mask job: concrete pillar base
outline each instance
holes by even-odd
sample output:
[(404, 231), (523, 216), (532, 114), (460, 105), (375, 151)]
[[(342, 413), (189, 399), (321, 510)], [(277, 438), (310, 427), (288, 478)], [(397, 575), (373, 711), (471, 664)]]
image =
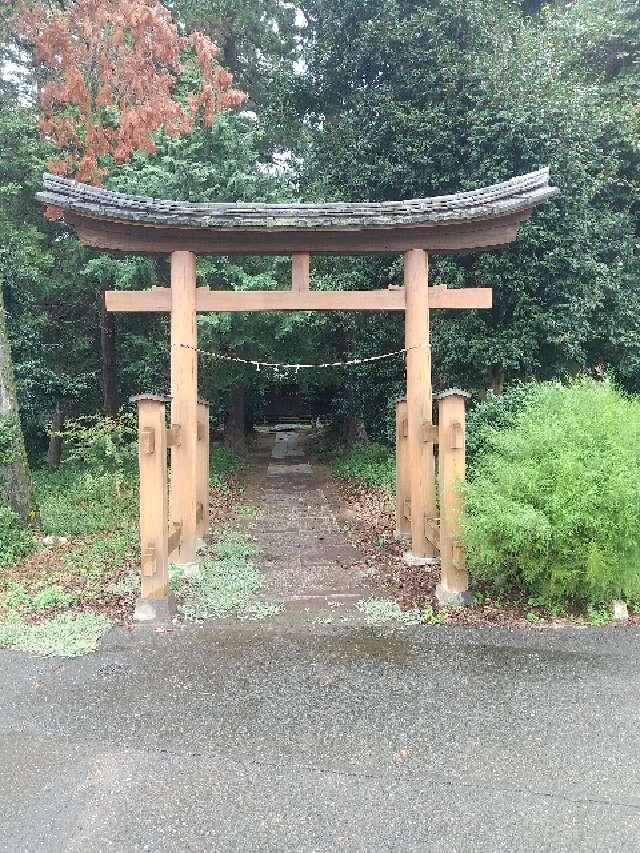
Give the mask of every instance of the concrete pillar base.
[(629, 620), (629, 615), (627, 603), (623, 601), (617, 600), (613, 602), (613, 620), (618, 621), (625, 622)]
[(177, 567), (182, 570), (184, 578), (195, 578), (200, 577), (201, 573), (201, 564), (198, 560), (193, 562), (182, 564), (178, 564)]
[(404, 561), (408, 566), (415, 567), (433, 567), (439, 565), (440, 561), (441, 560), (437, 557), (417, 556), (409, 551), (404, 553)]
[(171, 592), (168, 596), (156, 599), (146, 598), (139, 598), (136, 602), (135, 612), (133, 617), (134, 621), (149, 624), (171, 622), (176, 614), (176, 604), (174, 595)]
[(444, 606), (462, 606), (471, 604), (473, 601), (473, 596), (472, 592), (468, 590), (461, 592), (453, 592), (446, 589), (443, 584), (438, 584), (436, 587), (436, 597), (440, 604)]

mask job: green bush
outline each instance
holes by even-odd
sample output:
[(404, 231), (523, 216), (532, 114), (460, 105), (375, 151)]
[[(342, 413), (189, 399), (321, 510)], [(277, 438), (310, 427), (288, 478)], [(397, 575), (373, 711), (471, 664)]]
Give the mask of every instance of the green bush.
[(386, 446), (374, 443), (368, 444), (359, 444), (339, 455), (334, 464), (334, 472), (338, 479), (347, 480), (357, 480), (369, 486), (384, 487), (395, 493), (395, 454), (393, 450)]
[(529, 392), (538, 387), (538, 383), (512, 385), (503, 395), (498, 395), (490, 391), (484, 400), (473, 405), (466, 417), (466, 434), (465, 438), (466, 452), (467, 476), (472, 473), (476, 462), (491, 446), (491, 442), (496, 429), (504, 429), (514, 424), (520, 411), (525, 406)]
[(39, 470), (33, 475), (44, 532), (57, 535), (82, 535), (114, 529), (137, 515), (138, 476), (135, 418), (131, 413), (124, 412), (116, 419), (100, 416), (86, 416), (68, 422), (63, 433), (67, 457), (57, 471)]
[(29, 554), (35, 546), (35, 539), (32, 531), (22, 525), (19, 516), (8, 507), (0, 505), (0, 568), (14, 564)]
[(211, 447), (210, 452), (210, 484), (216, 488), (225, 488), (230, 474), (241, 469), (245, 463), (236, 455), (222, 445), (216, 444)]
[(122, 472), (113, 472), (96, 466), (89, 468), (70, 462), (65, 462), (57, 471), (42, 469), (34, 472), (34, 481), (43, 529), (47, 534), (60, 535), (83, 535), (112, 529), (122, 524), (123, 520), (134, 518), (137, 513), (137, 479), (135, 471), (131, 471), (128, 479), (123, 478)]
[(634, 602), (640, 595), (640, 401), (624, 397), (612, 383), (584, 379), (565, 386), (553, 382), (528, 386), (523, 404), (506, 429), (486, 428), (482, 439), (483, 449), (463, 490), (465, 502), (463, 529), (471, 574), (497, 588), (517, 586), (550, 607), (569, 604), (599, 605), (620, 597)]

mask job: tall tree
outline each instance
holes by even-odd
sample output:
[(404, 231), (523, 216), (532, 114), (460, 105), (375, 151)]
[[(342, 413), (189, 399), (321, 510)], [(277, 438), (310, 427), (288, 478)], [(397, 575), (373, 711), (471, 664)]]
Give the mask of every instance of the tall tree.
[[(167, 8), (157, 0), (76, 0), (67, 6), (58, 7), (39, 2), (29, 6), (19, 1), (15, 20), (18, 33), (33, 43), (36, 60), (45, 64), (48, 72), (40, 89), (41, 131), (52, 140), (61, 155), (49, 165), (57, 173), (74, 175), (80, 180), (97, 183), (103, 180), (111, 163), (125, 163), (136, 150), (154, 151), (153, 134), (162, 127), (165, 133), (179, 136), (192, 130), (194, 116), (202, 113), (205, 122), (211, 125), (219, 111), (244, 102), (244, 94), (232, 88), (232, 75), (217, 63), (218, 47), (207, 37), (197, 31), (186, 37), (180, 33)], [(190, 49), (200, 76), (199, 84), (182, 103), (173, 97), (178, 77), (183, 74)]]
[[(633, 104), (622, 96), (614, 103), (586, 59), (576, 66), (574, 48), (584, 22), (575, 17), (596, 4), (586, 0), (530, 17), (505, 0), (393, 0), (373, 0), (365, 6), (354, 0), (305, 0), (302, 5), (311, 29), (306, 52), (306, 91), (300, 105), (313, 137), (305, 159), (305, 184), (317, 197), (358, 201), (427, 196), (480, 186), (549, 164), (562, 195), (532, 217), (513, 248), (432, 262), (432, 280), (453, 285), (489, 284), (495, 288), (494, 311), (434, 317), (434, 368), (437, 383), (464, 383), (478, 390), (529, 375), (557, 375), (567, 370), (626, 365), (624, 379), (637, 387), (640, 292), (635, 244), (639, 161)], [(357, 320), (363, 342), (375, 328), (376, 339), (392, 348), (398, 343), (398, 328), (385, 318)], [(370, 282), (391, 281), (395, 260), (370, 264)], [(361, 397), (374, 421), (380, 406), (364, 384)]]

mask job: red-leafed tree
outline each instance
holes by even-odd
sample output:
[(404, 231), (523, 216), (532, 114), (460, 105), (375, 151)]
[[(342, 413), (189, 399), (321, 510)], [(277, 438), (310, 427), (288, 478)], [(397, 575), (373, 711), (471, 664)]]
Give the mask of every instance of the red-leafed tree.
[[(58, 148), (59, 156), (49, 164), (53, 172), (100, 185), (110, 161), (123, 164), (136, 150), (154, 151), (153, 134), (161, 128), (170, 135), (189, 133), (198, 114), (210, 126), (220, 111), (241, 104), (246, 96), (232, 87), (232, 75), (219, 65), (217, 46), (202, 33), (181, 34), (168, 9), (156, 0), (79, 0), (64, 6), (19, 0), (14, 20), (17, 32), (33, 45), (35, 60), (43, 65), (44, 79), (39, 90), (42, 134)], [(200, 70), (196, 89), (182, 101), (175, 97), (177, 82), (189, 60)]]

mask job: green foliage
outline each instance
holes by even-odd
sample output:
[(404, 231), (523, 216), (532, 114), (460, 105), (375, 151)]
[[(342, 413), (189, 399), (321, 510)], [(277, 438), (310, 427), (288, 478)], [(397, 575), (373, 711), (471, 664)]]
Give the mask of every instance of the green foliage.
[(242, 469), (246, 463), (231, 451), (220, 444), (215, 444), (211, 446), (210, 453), (209, 467), (210, 475), (210, 483), (213, 487), (223, 489), (227, 484), (229, 475)]
[(334, 464), (334, 472), (336, 477), (342, 480), (357, 480), (369, 486), (384, 487), (395, 493), (395, 454), (389, 447), (374, 443), (359, 444), (339, 455)]
[(514, 384), (504, 393), (499, 395), (490, 391), (484, 400), (472, 406), (466, 417), (465, 442), (466, 459), (468, 476), (472, 473), (476, 460), (481, 457), (491, 446), (491, 439), (497, 429), (503, 429), (513, 425), (520, 411), (526, 404), (528, 389), (537, 385)]
[(203, 562), (200, 576), (173, 585), (179, 592), (180, 600), (178, 611), (186, 620), (200, 621), (210, 618), (220, 618), (234, 613), (246, 619), (259, 619), (274, 615), (280, 610), (279, 606), (258, 602), (252, 602), (251, 598), (263, 588), (264, 580), (261, 573), (247, 560), (256, 550), (245, 535), (228, 533), (223, 536)]
[(116, 419), (100, 416), (84, 416), (68, 422), (63, 434), (68, 455), (58, 470), (40, 469), (33, 474), (44, 532), (60, 535), (91, 534), (120, 527), (137, 514), (137, 452), (135, 419), (131, 413), (124, 412)]
[(85, 582), (86, 591), (83, 597), (90, 598), (101, 594), (104, 579), (117, 574), (127, 559), (131, 558), (138, 543), (138, 532), (134, 524), (129, 524), (109, 532), (109, 536), (98, 536), (80, 542), (64, 557), (65, 566)]
[(58, 607), (67, 607), (78, 600), (78, 594), (67, 591), (57, 585), (47, 585), (34, 595), (23, 585), (12, 580), (0, 585), (4, 590), (4, 594), (0, 598), (0, 607), (7, 611), (14, 613), (34, 613)]
[(68, 460), (81, 462), (90, 467), (105, 470), (121, 476), (134, 465), (136, 455), (137, 419), (133, 412), (122, 411), (116, 419), (101, 415), (81, 416), (74, 420), (68, 420), (61, 434), (64, 439)]
[(376, 625), (395, 623), (409, 626), (424, 624), (435, 625), (445, 623), (447, 616), (446, 608), (435, 611), (431, 605), (427, 605), (422, 611), (416, 609), (403, 611), (397, 602), (387, 599), (377, 599), (373, 598), (358, 601), (355, 607), (363, 614), (369, 624)]
[(594, 606), (590, 605), (587, 609), (587, 617), (592, 625), (602, 625), (607, 624), (612, 621), (613, 615), (612, 610), (610, 606)]
[(44, 532), (55, 535), (77, 535), (88, 534), (118, 528), (125, 519), (133, 518), (137, 510), (137, 487), (135, 482), (124, 480), (121, 472), (113, 472), (64, 463), (58, 471), (39, 470), (33, 474)]
[(101, 639), (111, 627), (109, 620), (97, 613), (84, 612), (80, 614), (63, 614), (30, 625), (15, 617), (0, 624), (0, 647), (22, 651), (41, 656), (76, 657), (96, 650)]
[(465, 511), (462, 526), (472, 575), (499, 588), (519, 587), (549, 608), (567, 604), (598, 605), (620, 598), (633, 601), (640, 597), (640, 400), (623, 396), (612, 383), (585, 379), (568, 384), (546, 383), (529, 387), (524, 404), (510, 426), (500, 429), (485, 428), (483, 453), (476, 460), (473, 476), (464, 486)]
[(17, 514), (7, 507), (0, 505), (0, 568), (14, 564), (31, 552), (35, 546), (35, 538), (32, 531), (24, 527)]
[(61, 587), (56, 585), (50, 585), (41, 590), (38, 594), (33, 597), (32, 602), (33, 609), (37, 611), (50, 609), (56, 607), (68, 607), (77, 600), (78, 596), (74, 593), (66, 591)]
[(16, 449), (20, 440), (20, 426), (19, 421), (16, 415), (8, 415), (0, 419), (0, 464), (7, 465), (15, 461)]

